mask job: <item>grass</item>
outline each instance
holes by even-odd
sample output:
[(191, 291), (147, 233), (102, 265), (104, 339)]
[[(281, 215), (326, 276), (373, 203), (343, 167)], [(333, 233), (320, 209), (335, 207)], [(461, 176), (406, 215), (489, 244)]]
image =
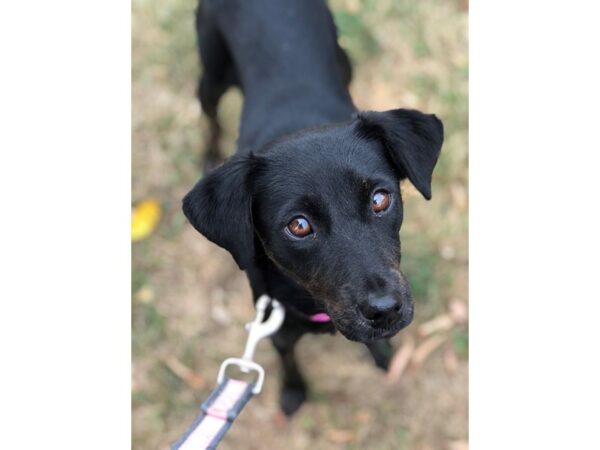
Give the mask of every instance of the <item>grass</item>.
[[(167, 448), (194, 418), (199, 404), (210, 391), (221, 359), (241, 353), (246, 336), (242, 325), (253, 316), (247, 281), (228, 254), (203, 239), (187, 223), (180, 210), (181, 198), (199, 178), (199, 163), (205, 129), (194, 94), (200, 68), (197, 60), (193, 22), (194, 0), (133, 0), (132, 80), (133, 124), (133, 200), (156, 197), (164, 210), (159, 227), (149, 239), (133, 244), (132, 305), (133, 349), (133, 447), (137, 450)], [(405, 222), (401, 231), (403, 250), (402, 266), (412, 286), (417, 305), (415, 323), (393, 340), (397, 347), (424, 322), (445, 312), (451, 300), (467, 301), (468, 71), (466, 16), (463, 0), (330, 0), (341, 41), (353, 61), (354, 76), (350, 91), (360, 109), (415, 108), (435, 113), (443, 120), (447, 138), (433, 180), (433, 199), (426, 203), (410, 184), (404, 184)], [(267, 344), (260, 345), (256, 357), (268, 372), (264, 392), (254, 400), (237, 421), (220, 448), (270, 449), (442, 449), (451, 441), (467, 439), (467, 384), (468, 328), (464, 324), (446, 332), (444, 345), (433, 353), (418, 370), (407, 371), (396, 384), (386, 385), (383, 375), (372, 366), (362, 347), (337, 336), (306, 336), (299, 346), (299, 358), (312, 385), (311, 400), (284, 429), (276, 427), (278, 384), (278, 358)], [(234, 149), (242, 98), (239, 92), (232, 89), (224, 98), (219, 113), (225, 129), (224, 146)], [(205, 382), (193, 385), (172, 370), (167, 361), (173, 356)], [(458, 357), (458, 366), (450, 370), (445, 359), (449, 351)]]

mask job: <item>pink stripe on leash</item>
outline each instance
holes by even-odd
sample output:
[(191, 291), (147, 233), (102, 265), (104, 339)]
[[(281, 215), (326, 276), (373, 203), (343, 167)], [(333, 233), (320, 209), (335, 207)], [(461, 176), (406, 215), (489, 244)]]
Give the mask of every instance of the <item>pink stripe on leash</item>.
[(221, 419), (226, 420), (228, 411), (233, 408), (233, 407), (241, 397), (249, 383), (247, 383), (239, 380), (229, 379), (224, 389), (219, 396), (206, 412), (210, 416)]
[(310, 316), (310, 321), (320, 323), (330, 322), (331, 320), (330, 316), (326, 313), (318, 313)]
[(243, 395), (248, 383), (230, 378), (218, 397), (208, 409), (205, 416), (202, 421), (190, 434), (179, 448), (179, 450), (205, 450), (212, 443), (227, 421), (228, 413), (235, 405)]
[(210, 416), (206, 416), (201, 423), (187, 438), (184, 443), (180, 446), (178, 450), (206, 450), (225, 424), (226, 420)]

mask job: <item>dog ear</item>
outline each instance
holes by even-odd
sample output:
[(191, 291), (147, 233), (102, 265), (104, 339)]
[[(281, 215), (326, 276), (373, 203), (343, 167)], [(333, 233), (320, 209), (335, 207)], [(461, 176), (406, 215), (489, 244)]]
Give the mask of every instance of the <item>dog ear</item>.
[(444, 134), (442, 122), (433, 114), (425, 114), (415, 110), (401, 109), (396, 109), (382, 112), (368, 111), (357, 113), (357, 132), (362, 137), (379, 139), (389, 154), (394, 164), (401, 174), (401, 178), (408, 177), (417, 190), (427, 199), (431, 199), (431, 182), (432, 174), (440, 153)]
[(249, 183), (249, 175), (252, 165), (251, 156), (234, 156), (224, 164), (201, 179), (183, 199), (183, 212), (193, 227), (211, 241), (230, 252), (242, 271), (251, 264), (254, 258), (254, 229), (251, 216), (251, 206), (252, 202)]

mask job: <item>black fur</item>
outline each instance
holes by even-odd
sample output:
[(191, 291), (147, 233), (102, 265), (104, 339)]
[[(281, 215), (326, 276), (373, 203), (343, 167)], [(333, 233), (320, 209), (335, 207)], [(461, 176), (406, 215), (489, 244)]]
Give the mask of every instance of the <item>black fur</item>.
[[(434, 116), (407, 109), (357, 113), (347, 89), (351, 74), (348, 58), (338, 44), (333, 20), (323, 0), (203, 0), (197, 10), (198, 43), (204, 71), (198, 92), (202, 107), (212, 124), (211, 128), (218, 134), (217, 107), (219, 99), (230, 86), (239, 85), (245, 96), (237, 155), (202, 178), (183, 200), (183, 210), (190, 222), (203, 235), (232, 254), (241, 269), (246, 270), (255, 300), (265, 292), (285, 304), (287, 315), (282, 329), (271, 339), (283, 362), (282, 411), (291, 416), (306, 398), (306, 385), (294, 358), (294, 345), (305, 332), (341, 332), (346, 338), (366, 343), (378, 367), (387, 368), (392, 349), (386, 340), (411, 322), (413, 315), (413, 303), (408, 283), (400, 270), (400, 246), (399, 231), (403, 217), (399, 181), (407, 177), (427, 199), (431, 198), (431, 178), (443, 141), (443, 124)], [(285, 229), (296, 216), (306, 217), (314, 232), (303, 238), (295, 237)], [(375, 214), (371, 208), (373, 194), (380, 189), (389, 192), (391, 202), (387, 210)], [(222, 159), (217, 136), (210, 139), (205, 167), (213, 167)], [(387, 303), (394, 307), (382, 315), (366, 316), (364, 306)], [(325, 311), (333, 318), (331, 323), (311, 323), (309, 315)]]

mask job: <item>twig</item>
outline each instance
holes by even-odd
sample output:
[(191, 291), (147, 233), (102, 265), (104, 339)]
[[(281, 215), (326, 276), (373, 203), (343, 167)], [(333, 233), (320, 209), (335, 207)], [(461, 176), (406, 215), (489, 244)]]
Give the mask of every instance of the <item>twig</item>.
[(386, 377), (386, 381), (390, 384), (397, 382), (406, 368), (409, 364), (415, 348), (415, 343), (413, 338), (411, 335), (407, 335), (402, 345), (392, 358), (389, 365)]
[(438, 335), (434, 335), (424, 341), (418, 346), (414, 352), (411, 362), (411, 364), (415, 370), (421, 367), (427, 358), (446, 340), (445, 336)]
[(177, 376), (180, 378), (187, 384), (194, 389), (200, 389), (204, 387), (206, 383), (205, 379), (196, 373), (191, 369), (185, 365), (174, 356), (170, 355), (162, 359), (163, 361), (168, 368)]

